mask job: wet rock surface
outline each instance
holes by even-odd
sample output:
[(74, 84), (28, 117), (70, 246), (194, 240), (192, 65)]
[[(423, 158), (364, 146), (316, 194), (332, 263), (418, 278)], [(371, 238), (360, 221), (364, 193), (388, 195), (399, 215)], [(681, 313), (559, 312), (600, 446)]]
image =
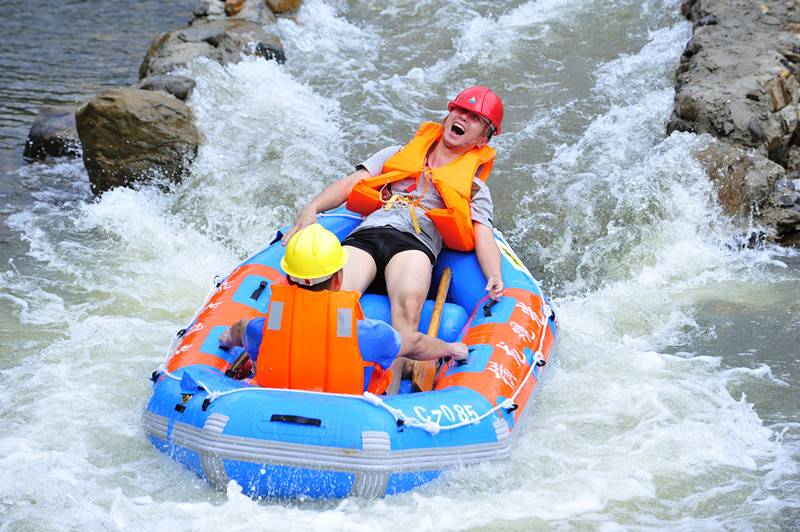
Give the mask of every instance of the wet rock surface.
[(179, 180), (197, 152), (199, 135), (192, 119), (191, 111), (187, 105), (173, 96), (161, 92), (129, 88), (119, 88), (102, 92), (88, 102), (79, 107), (76, 114), (77, 128), (83, 147), (83, 157), (93, 192), (100, 193), (111, 188), (154, 179), (164, 179)]
[(767, 238), (787, 244), (796, 244), (800, 239), (800, 204), (792, 202), (791, 178), (785, 177), (800, 172), (800, 129), (798, 123), (800, 106), (800, 4), (793, 2), (752, 2), (745, 0), (685, 0), (681, 10), (694, 26), (693, 36), (685, 48), (677, 74), (675, 106), (667, 125), (667, 131), (687, 131), (712, 135), (731, 147), (717, 146), (697, 155), (716, 184), (721, 204), (730, 214), (753, 215), (753, 220), (768, 227)]
[(40, 160), (49, 157), (79, 157), (81, 153), (80, 140), (76, 129), (75, 116), (75, 106), (69, 105), (61, 105), (59, 106), (42, 106), (30, 130), (25, 146), (23, 156), (29, 159)]
[(162, 34), (153, 41), (140, 67), (139, 73), (140, 79), (155, 75), (167, 74), (177, 69), (184, 67), (197, 58), (205, 57), (223, 64), (239, 62), (244, 55), (259, 55), (268, 59), (285, 60), (282, 44), (276, 35), (269, 34), (257, 23), (242, 19), (229, 20), (223, 19), (198, 19), (189, 27)]
[(156, 75), (143, 79), (133, 87), (145, 90), (155, 90), (164, 92), (173, 96), (183, 101), (187, 100), (196, 85), (194, 80), (186, 76), (168, 75)]

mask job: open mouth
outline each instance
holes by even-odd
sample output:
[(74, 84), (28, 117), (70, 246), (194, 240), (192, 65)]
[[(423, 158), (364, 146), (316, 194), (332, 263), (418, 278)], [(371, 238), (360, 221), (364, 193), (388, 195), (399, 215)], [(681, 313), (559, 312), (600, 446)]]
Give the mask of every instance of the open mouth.
[(465, 132), (465, 128), (459, 124), (458, 123), (454, 123), (451, 127), (451, 131), (457, 135), (460, 136), (464, 134)]

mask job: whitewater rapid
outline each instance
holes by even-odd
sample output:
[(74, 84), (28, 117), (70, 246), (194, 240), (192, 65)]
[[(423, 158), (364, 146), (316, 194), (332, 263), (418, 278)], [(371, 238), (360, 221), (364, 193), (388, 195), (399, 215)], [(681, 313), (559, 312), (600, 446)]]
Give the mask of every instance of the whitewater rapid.
[[(198, 82), (190, 101), (203, 140), (190, 176), (179, 184), (116, 189), (92, 199), (81, 162), (24, 165), (13, 174), (30, 191), (28, 200), (10, 210), (6, 223), (20, 241), (6, 269), (0, 273), (0, 325), (3, 335), (0, 363), (0, 530), (109, 529), (193, 530), (298, 529), (597, 529), (643, 528), (751, 530), (791, 528), (800, 516), (799, 342), (800, 260), (793, 250), (742, 247), (741, 226), (721, 213), (706, 173), (690, 154), (713, 140), (684, 133), (664, 134), (674, 95), (672, 74), (692, 29), (679, 15), (679, 1), (367, 1), (306, 0), (297, 15), (277, 22), (288, 60), (285, 65), (253, 58), (227, 67), (200, 60), (187, 69)], [(450, 97), (472, 82), (491, 85), (507, 103), (504, 133), (492, 142), (499, 153), (491, 183), (496, 223), (555, 301), (563, 338), (509, 461), (453, 471), (418, 492), (383, 499), (322, 502), (251, 501), (234, 484), (221, 494), (149, 446), (139, 420), (149, 393), (148, 375), (163, 361), (171, 338), (202, 302), (213, 278), (268, 242), (318, 190), (382, 147), (409, 139), (420, 121), (441, 119)]]

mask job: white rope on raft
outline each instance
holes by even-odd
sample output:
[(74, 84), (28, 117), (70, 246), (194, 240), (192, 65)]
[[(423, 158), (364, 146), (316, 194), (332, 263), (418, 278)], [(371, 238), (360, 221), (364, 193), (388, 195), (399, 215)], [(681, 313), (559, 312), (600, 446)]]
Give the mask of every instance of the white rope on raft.
[[(383, 398), (369, 392), (365, 392), (360, 396), (349, 394), (323, 393), (306, 390), (291, 390), (292, 393), (301, 393), (331, 396), (352, 397), (359, 397), (373, 405), (384, 409), (392, 415), (396, 423), (401, 422), (403, 426), (419, 428), (431, 434), (435, 435), (444, 430), (452, 430), (470, 425), (478, 424), (501, 409), (509, 409), (514, 407), (516, 399), (531, 377), (538, 364), (545, 359), (542, 350), (552, 310), (546, 303), (544, 309), (545, 318), (540, 331), (539, 345), (524, 379), (512, 396), (475, 418), (444, 426), (437, 422), (430, 420), (426, 421), (414, 416), (408, 416), (402, 410), (388, 405)], [(201, 381), (195, 381), (198, 388), (206, 391), (208, 395), (205, 400), (210, 404), (222, 397), (238, 393), (251, 392), (261, 392), (288, 391), (282, 388), (248, 387), (234, 389), (222, 392), (214, 390)], [(157, 372), (179, 382), (182, 378), (177, 376), (167, 370), (166, 366), (162, 363)]]
[(552, 315), (552, 310), (546, 303), (543, 310), (546, 315), (540, 333), (539, 345), (526, 375), (512, 396), (476, 418), (449, 425), (442, 426), (438, 422), (421, 420), (417, 417), (405, 415), (402, 410), (390, 406), (380, 397), (365, 391), (362, 398), (374, 405), (383, 408), (393, 415), (396, 422), (401, 421), (406, 426), (421, 428), (434, 435), (443, 430), (452, 430), (469, 425), (478, 424), (501, 409), (509, 409), (514, 407), (516, 399), (529, 380), (538, 364), (545, 359), (542, 350), (549, 319)]

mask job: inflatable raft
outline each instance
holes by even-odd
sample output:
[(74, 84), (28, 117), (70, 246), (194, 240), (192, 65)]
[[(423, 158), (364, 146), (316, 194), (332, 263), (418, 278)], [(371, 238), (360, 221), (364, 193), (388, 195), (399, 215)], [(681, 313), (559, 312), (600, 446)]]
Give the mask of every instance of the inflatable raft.
[[(346, 395), (260, 387), (248, 380), (239, 381), (224, 375), (242, 350), (220, 350), (219, 337), (225, 329), (240, 318), (264, 316), (268, 308), (272, 284), (286, 282), (279, 265), (284, 249), (277, 240), (216, 281), (208, 297), (186, 328), (178, 332), (166, 362), (152, 375), (153, 393), (142, 419), (147, 437), (158, 449), (221, 489), (234, 479), (251, 497), (308, 498), (376, 497), (407, 491), (437, 478), (446, 468), (507, 458), (534, 391), (558, 337), (558, 323), (545, 295), (498, 231), (494, 232), (503, 260), (504, 297), (493, 306), (485, 295), (485, 280), (474, 254), (443, 250), (435, 266), (432, 285), (434, 293), (443, 269), (452, 268), (452, 283), (441, 320), (439, 337), (447, 341), (461, 340), (471, 348), (468, 361), (460, 366), (452, 362), (441, 365), (433, 391), (412, 393), (407, 390), (395, 396)], [(319, 222), (343, 240), (358, 224), (361, 218), (341, 208), (319, 216)], [(360, 301), (366, 316), (390, 321), (387, 297), (365, 293)], [(426, 331), (434, 303), (426, 301), (419, 330)]]

